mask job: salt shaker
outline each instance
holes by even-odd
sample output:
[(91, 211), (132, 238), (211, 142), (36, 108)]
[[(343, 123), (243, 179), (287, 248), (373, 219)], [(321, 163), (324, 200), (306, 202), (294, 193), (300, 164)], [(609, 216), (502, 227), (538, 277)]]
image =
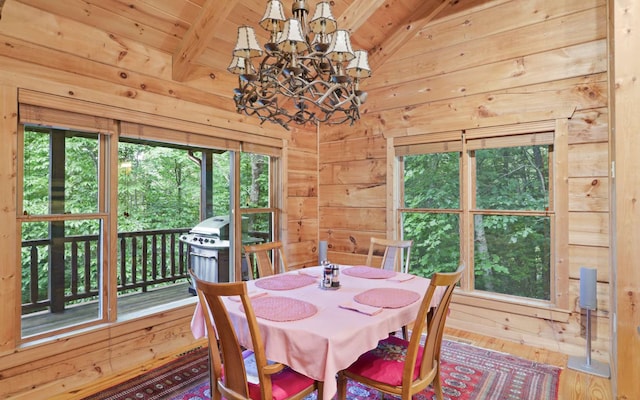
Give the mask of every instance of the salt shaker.
[(333, 275), (332, 264), (325, 260), (322, 262), (323, 266), (323, 274), (322, 287), (326, 288), (330, 288), (332, 287), (333, 279)]

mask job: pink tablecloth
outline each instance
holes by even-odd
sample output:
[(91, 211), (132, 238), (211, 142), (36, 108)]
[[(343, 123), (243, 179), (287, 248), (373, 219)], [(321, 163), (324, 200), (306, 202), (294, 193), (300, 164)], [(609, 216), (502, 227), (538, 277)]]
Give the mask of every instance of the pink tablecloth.
[[(371, 288), (400, 288), (422, 294), (426, 292), (430, 280), (419, 277), (401, 282), (382, 279), (364, 279), (341, 274), (341, 287), (337, 290), (322, 290), (315, 284), (289, 290), (281, 290), (275, 291), (259, 289), (275, 296), (285, 296), (313, 303), (317, 308), (317, 314), (298, 321), (278, 322), (258, 318), (265, 345), (265, 351), (268, 359), (286, 364), (295, 370), (312, 378), (324, 382), (324, 391), (323, 400), (329, 400), (335, 395), (337, 388), (335, 377), (337, 372), (349, 366), (363, 353), (376, 347), (378, 341), (404, 326), (412, 323), (419, 308), (421, 301), (416, 301), (405, 307), (393, 309), (383, 308), (380, 312), (370, 315), (339, 306), (353, 301), (354, 296)], [(237, 329), (238, 337), (242, 345), (251, 348), (250, 339), (243, 313), (239, 311), (237, 302), (228, 301), (230, 315)], [(197, 305), (192, 322), (192, 331), (196, 338), (204, 337), (205, 333), (202, 309)], [(431, 305), (436, 307), (442, 293), (438, 293)], [(248, 281), (248, 290), (255, 290), (255, 281)], [(300, 276), (296, 271), (289, 273)]]
[(396, 272), (391, 270), (387, 270), (379, 268), (375, 268), (367, 266), (355, 266), (351, 267), (344, 268), (343, 274), (346, 275), (363, 278), (370, 279), (380, 279), (391, 278), (395, 276)]
[(375, 307), (388, 308), (399, 308), (407, 306), (421, 299), (423, 296), (417, 292), (398, 288), (373, 288), (354, 296), (354, 300), (359, 303)]

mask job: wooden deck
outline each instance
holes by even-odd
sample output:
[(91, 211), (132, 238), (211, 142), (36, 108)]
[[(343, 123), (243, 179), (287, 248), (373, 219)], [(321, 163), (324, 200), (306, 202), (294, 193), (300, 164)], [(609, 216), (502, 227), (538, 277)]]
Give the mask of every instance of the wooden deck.
[[(48, 311), (44, 311), (26, 315), (22, 319), (22, 337), (27, 337), (53, 330), (78, 324), (87, 322), (98, 318), (98, 307), (95, 301), (83, 303), (68, 308), (62, 313), (52, 313)], [(189, 283), (185, 282), (169, 286), (155, 289), (140, 293), (135, 293), (123, 295), (118, 298), (118, 314), (121, 315), (145, 310), (151, 307), (182, 299), (188, 298), (194, 296), (189, 291)]]

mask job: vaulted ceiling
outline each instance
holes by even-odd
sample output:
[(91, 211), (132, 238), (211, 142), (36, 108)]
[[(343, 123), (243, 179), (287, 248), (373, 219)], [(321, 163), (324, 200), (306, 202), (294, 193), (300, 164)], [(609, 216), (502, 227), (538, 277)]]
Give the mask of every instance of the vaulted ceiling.
[[(73, 24), (81, 23), (107, 33), (112, 41), (121, 41), (124, 48), (135, 42), (137, 52), (164, 53), (169, 57), (171, 65), (170, 75), (173, 81), (187, 83), (205, 78), (211, 83), (204, 89), (226, 98), (232, 97), (233, 88), (237, 83), (237, 77), (226, 70), (231, 59), (231, 53), (235, 44), (238, 25), (249, 25), (254, 27), (260, 44), (267, 42), (267, 32), (260, 28), (258, 24), (265, 10), (267, 0), (14, 0), (0, 0), (0, 12), (6, 11), (8, 15), (11, 2), (31, 10), (36, 10), (52, 17), (51, 27), (61, 26), (69, 20)], [(375, 79), (375, 70), (390, 57), (425, 25), (442, 17), (476, 5), (487, 0), (331, 0), (332, 11), (340, 29), (350, 30), (353, 50), (364, 49), (369, 51), (369, 60)], [(283, 0), (286, 15), (291, 17), (291, 5), (294, 0)], [(38, 35), (15, 35), (30, 41), (38, 41)], [(310, 13), (314, 11), (318, 0), (307, 0)], [(7, 17), (17, 19), (12, 9)], [(50, 40), (44, 47), (52, 47)]]

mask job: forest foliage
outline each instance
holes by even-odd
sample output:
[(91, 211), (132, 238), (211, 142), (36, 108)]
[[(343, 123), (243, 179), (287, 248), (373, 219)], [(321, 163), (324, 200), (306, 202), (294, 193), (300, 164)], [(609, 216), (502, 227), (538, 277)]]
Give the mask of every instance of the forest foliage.
[[(462, 220), (462, 202), (466, 201), (471, 213), (473, 263), (475, 289), (545, 300), (550, 300), (551, 220), (547, 214), (549, 210), (549, 146), (525, 146), (494, 149), (483, 149), (474, 151), (475, 169), (471, 171), (460, 171), (460, 153), (454, 152), (406, 156), (404, 160), (404, 193), (403, 236), (414, 241), (411, 257), (411, 269), (427, 277), (436, 271), (454, 271), (461, 262), (461, 224), (468, 223)], [(460, 180), (461, 173), (467, 174), (475, 189), (467, 199), (461, 199)]]
[[(22, 209), (25, 215), (86, 215), (86, 218), (68, 218), (62, 224), (63, 236), (87, 236), (98, 237), (101, 232), (99, 216), (100, 195), (105, 199), (108, 193), (100, 193), (100, 142), (97, 134), (31, 127), (26, 127), (24, 135), (23, 193)], [(118, 183), (117, 228), (119, 233), (174, 229), (189, 230), (201, 221), (201, 161), (204, 149), (145, 142), (119, 141), (118, 146)], [(54, 222), (39, 221), (22, 223), (22, 240), (41, 244), (22, 248), (22, 282), (23, 302), (27, 301), (32, 290), (31, 286), (33, 249), (37, 248), (37, 285), (40, 299), (47, 298), (49, 289), (49, 240)], [(269, 207), (269, 156), (242, 152), (240, 156), (241, 204), (243, 208)], [(212, 155), (212, 194), (210, 216), (226, 216), (230, 214), (231, 166), (231, 155), (228, 150), (205, 150)], [(99, 254), (98, 243), (95, 239), (89, 250), (79, 248), (80, 254), (71, 255), (71, 247), (65, 246), (65, 284), (67, 293), (72, 290), (69, 286), (74, 273), (81, 274), (75, 279), (85, 283), (84, 270), (73, 271), (69, 263), (73, 257), (81, 259), (86, 256), (92, 260), (89, 290), (97, 290), (99, 279)], [(252, 229), (269, 229), (269, 223), (263, 220), (267, 218), (252, 218)], [(119, 279), (130, 279), (122, 277), (119, 271)], [(57, 160), (58, 165), (53, 165), (53, 160)]]
[[(414, 241), (411, 256), (411, 271), (427, 277), (435, 272), (455, 270), (460, 263), (462, 207), (464, 201), (471, 210), (473, 233), (473, 264), (476, 289), (539, 299), (550, 299), (551, 218), (545, 214), (549, 209), (549, 150), (546, 145), (476, 150), (474, 174), (469, 171), (461, 171), (460, 153), (456, 152), (404, 156), (403, 237)], [(154, 229), (183, 228), (188, 229), (200, 222), (200, 171), (198, 149), (192, 149), (122, 141), (118, 147), (118, 232), (133, 232)], [(30, 215), (57, 213), (74, 214), (94, 214), (98, 212), (99, 196), (99, 142), (96, 135), (66, 133), (64, 176), (64, 210), (56, 209), (55, 192), (50, 189), (48, 180), (52, 177), (50, 130), (25, 131), (24, 182), (23, 210)], [(240, 156), (241, 172), (241, 208), (269, 208), (269, 157), (244, 153)], [(226, 151), (213, 153), (213, 215), (228, 215), (230, 208), (230, 153)], [(96, 235), (100, 230), (94, 218), (65, 221), (65, 235)], [(49, 231), (48, 223), (23, 223), (23, 240), (47, 238)], [(475, 189), (469, 199), (461, 199), (460, 174), (469, 174)], [(41, 291), (47, 288), (47, 262), (41, 255), (39, 278)], [(23, 291), (29, 291), (28, 266), (24, 264), (27, 258), (23, 253)], [(269, 230), (268, 221), (262, 221), (251, 229)]]

